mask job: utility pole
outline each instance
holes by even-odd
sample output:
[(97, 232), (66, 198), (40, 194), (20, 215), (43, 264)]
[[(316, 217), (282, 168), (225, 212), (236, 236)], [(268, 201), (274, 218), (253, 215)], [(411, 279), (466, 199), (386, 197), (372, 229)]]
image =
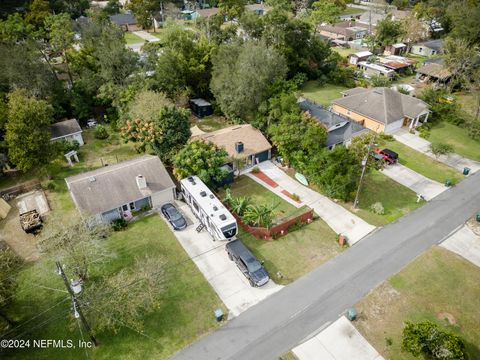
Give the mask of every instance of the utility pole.
[(78, 313), (80, 319), (85, 329), (89, 335), (90, 339), (94, 345), (95, 346), (99, 345), (98, 344), (96, 339), (92, 333), (91, 329), (89, 325), (84, 316), (79, 303), (77, 299), (75, 294), (72, 289), (64, 272), (60, 262), (56, 260), (56, 264), (58, 272), (62, 277), (64, 281), (66, 287), (68, 291), (72, 298), (75, 313)]
[(367, 150), (367, 153), (362, 161), (362, 171), (360, 179), (355, 198), (353, 205), (353, 208), (356, 209), (358, 205), (360, 192), (367, 166), (371, 148), (376, 138), (376, 136), (372, 136), (372, 138), (369, 143)]

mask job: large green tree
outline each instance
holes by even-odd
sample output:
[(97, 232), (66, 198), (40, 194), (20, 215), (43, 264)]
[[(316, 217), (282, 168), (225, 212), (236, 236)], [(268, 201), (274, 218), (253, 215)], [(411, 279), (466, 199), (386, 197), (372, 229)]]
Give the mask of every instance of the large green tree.
[(162, 55), (157, 59), (156, 71), (154, 79), (154, 87), (167, 94), (172, 98), (180, 94), (185, 93), (188, 95), (209, 97), (209, 84), (211, 77), (211, 55), (214, 49), (214, 45), (208, 41), (206, 37), (196, 39), (194, 33), (176, 23), (169, 23), (167, 26), (163, 35), (163, 42)]
[(143, 29), (147, 29), (151, 27), (153, 23), (153, 15), (155, 11), (160, 9), (160, 2), (157, 0), (131, 0), (126, 3), (126, 8), (130, 10), (134, 13), (138, 23), (142, 26)]
[(174, 165), (174, 174), (179, 180), (191, 175), (196, 175), (209, 186), (213, 186), (215, 181), (220, 181), (224, 179), (226, 174), (219, 168), (227, 162), (227, 152), (223, 149), (218, 147), (214, 144), (200, 140), (193, 140), (186, 145), (176, 156), (173, 163)]
[[(14, 298), (15, 291), (17, 286), (17, 274), (23, 263), (22, 259), (17, 256), (9, 247), (0, 250), (0, 319), (9, 326), (14, 325), (14, 320), (9, 317), (6, 310), (8, 306)], [(6, 327), (0, 326), (0, 331)]]
[(25, 17), (26, 22), (32, 25), (37, 29), (40, 29), (44, 27), (45, 21), (52, 13), (49, 2), (46, 0), (34, 0), (30, 5), (27, 13)]
[(396, 43), (401, 38), (402, 34), (402, 24), (398, 21), (392, 20), (388, 18), (382, 20), (377, 24), (374, 36), (373, 35), (374, 46), (382, 47)]
[(244, 12), (247, 1), (245, 0), (219, 0), (218, 5), (221, 11), (221, 14), (228, 16), (230, 18), (235, 18), (239, 16)]
[(49, 131), (49, 127), (52, 122), (52, 117), (53, 109), (46, 101), (37, 99), (28, 95), (25, 90), (17, 90), (9, 94), (8, 111), (8, 121), (5, 127), (6, 131), (5, 137), (8, 147), (8, 155), (11, 161), (16, 165), (19, 170), (27, 171), (35, 167), (48, 164), (55, 154), (55, 148), (50, 140), (51, 136)]
[(312, 10), (310, 14), (310, 18), (316, 30), (317, 25), (324, 23), (333, 24), (339, 21), (341, 13), (346, 7), (345, 3), (340, 4), (335, 0), (324, 0), (320, 1), (317, 1), (312, 4)]
[(260, 43), (248, 42), (244, 43), (220, 46), (213, 59), (213, 67), (211, 89), (222, 111), (229, 117), (247, 119), (256, 113), (260, 104), (267, 99), (269, 95), (268, 90), (270, 85), (276, 81), (285, 77), (287, 70), (285, 59), (275, 50)]

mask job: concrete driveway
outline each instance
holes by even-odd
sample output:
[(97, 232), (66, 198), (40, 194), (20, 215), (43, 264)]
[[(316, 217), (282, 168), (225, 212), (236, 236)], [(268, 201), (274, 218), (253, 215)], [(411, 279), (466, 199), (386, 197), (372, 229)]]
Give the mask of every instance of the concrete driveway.
[(135, 31), (132, 33), (143, 39), (150, 42), (158, 42), (160, 39), (156, 37), (145, 31)]
[(229, 260), (225, 250), (225, 246), (226, 242), (213, 241), (206, 229), (197, 234), (196, 228), (199, 224), (198, 220), (194, 215), (186, 204), (182, 202), (177, 202), (175, 204), (187, 219), (188, 227), (182, 231), (172, 231), (182, 246), (202, 273), (226, 306), (230, 312), (230, 317), (236, 316), (267, 297), (283, 288), (283, 286), (277, 285), (271, 280), (265, 285), (259, 288), (255, 288), (251, 287), (248, 281), (235, 264), (235, 263)]
[[(270, 186), (255, 176), (247, 172), (248, 176), (285, 200), (298, 208), (305, 205), (313, 208), (318, 215), (338, 234), (346, 235), (349, 245), (353, 245), (365, 236), (374, 230), (375, 226), (369, 224), (330, 199), (304, 186), (294, 179), (289, 176), (270, 161), (265, 161), (258, 165), (262, 172), (279, 185), (274, 188)], [(300, 202), (296, 202), (282, 192), (284, 190), (291, 194), (297, 194), (300, 198)]]
[(440, 183), (430, 179), (400, 164), (396, 164), (394, 165), (387, 165), (382, 171), (382, 173), (397, 182), (417, 193), (422, 195), (427, 202), (444, 191), (449, 189)]
[(480, 267), (480, 236), (476, 235), (468, 226), (465, 225), (462, 227), (443, 242), (439, 245), (463, 257), (471, 262), (476, 265)]
[(358, 331), (346, 317), (343, 316), (314, 337), (293, 349), (293, 352), (299, 360), (368, 360), (382, 360), (384, 359), (369, 343)]
[(474, 173), (480, 169), (480, 162), (468, 159), (456, 154), (443, 155), (436, 158), (430, 150), (430, 142), (414, 134), (409, 133), (408, 131), (402, 128), (396, 131), (393, 135), (396, 140), (408, 146), (433, 158), (462, 172), (465, 167), (467, 167), (471, 169), (470, 173)]

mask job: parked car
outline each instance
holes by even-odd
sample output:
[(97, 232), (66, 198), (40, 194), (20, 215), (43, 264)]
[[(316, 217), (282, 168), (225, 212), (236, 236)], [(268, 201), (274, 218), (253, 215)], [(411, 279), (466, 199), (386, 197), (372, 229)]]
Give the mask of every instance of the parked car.
[(172, 203), (167, 203), (161, 207), (161, 212), (170, 223), (174, 229), (175, 230), (182, 230), (186, 228), (187, 227), (187, 223), (184, 217), (183, 216)]
[(250, 285), (253, 287), (259, 287), (265, 285), (269, 281), (269, 277), (268, 273), (263, 266), (255, 257), (250, 251), (241, 241), (242, 240), (237, 239), (230, 242), (226, 245), (226, 250), (228, 254), (229, 259), (235, 262), (238, 267), (249, 281)]
[(395, 152), (389, 149), (376, 149), (375, 152), (376, 153), (374, 156), (376, 160), (382, 160), (391, 165), (391, 164), (395, 164), (398, 160), (398, 154)]

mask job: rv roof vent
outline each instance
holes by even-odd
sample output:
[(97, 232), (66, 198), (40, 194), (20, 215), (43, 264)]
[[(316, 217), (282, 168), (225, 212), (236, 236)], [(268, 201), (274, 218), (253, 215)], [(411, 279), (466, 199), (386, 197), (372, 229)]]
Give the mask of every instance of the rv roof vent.
[(211, 193), (209, 197), (212, 199), (214, 198), (214, 195), (212, 194)]
[(226, 218), (225, 214), (221, 214), (219, 217), (222, 221), (226, 220)]
[(89, 178), (90, 183), (91, 182), (95, 182), (96, 180), (96, 178), (92, 176), (90, 177)]
[(201, 194), (200, 195), (203, 197), (204, 197), (208, 194), (204, 191), (203, 191), (199, 193)]
[(217, 206), (213, 206), (213, 209), (214, 211), (218, 211), (218, 207)]
[(189, 181), (192, 183), (194, 183), (194, 180), (192, 176), (190, 176), (187, 178), (188, 180)]

